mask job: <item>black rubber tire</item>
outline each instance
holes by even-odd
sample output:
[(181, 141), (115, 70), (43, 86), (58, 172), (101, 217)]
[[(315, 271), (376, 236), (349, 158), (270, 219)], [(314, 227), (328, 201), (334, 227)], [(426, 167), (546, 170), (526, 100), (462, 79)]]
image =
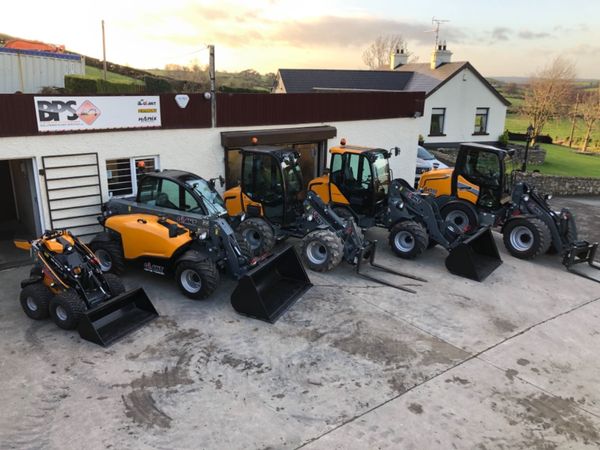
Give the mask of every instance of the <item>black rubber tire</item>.
[[(210, 260), (202, 260), (200, 261), (182, 261), (177, 265), (175, 275), (177, 284), (184, 295), (191, 299), (198, 300), (206, 299), (208, 297), (215, 291), (219, 283), (219, 273), (215, 263)], [(185, 286), (185, 285), (181, 278), (186, 270), (194, 271), (198, 279), (196, 282), (200, 281), (200, 288), (196, 291), (190, 290), (190, 288)]]
[[(274, 232), (272, 228), (263, 218), (254, 217), (245, 220), (239, 224), (237, 231), (250, 244), (253, 256), (259, 256), (272, 250), (276, 243)], [(249, 239), (250, 234), (254, 235), (254, 239)], [(259, 243), (252, 245), (253, 240)]]
[(235, 232), (234, 236), (240, 248), (242, 255), (246, 258), (248, 262), (253, 259), (255, 255), (253, 254), (252, 249), (250, 245), (239, 232)]
[[(312, 270), (319, 272), (326, 272), (331, 270), (339, 265), (343, 257), (344, 245), (341, 238), (332, 231), (327, 229), (313, 231), (307, 234), (302, 240), (302, 248), (301, 253), (304, 264)], [(317, 258), (309, 256), (314, 251), (318, 251), (319, 253)]]
[(96, 256), (101, 262), (101, 267), (103, 271), (113, 273), (118, 275), (123, 273), (125, 269), (125, 261), (121, 244), (118, 242), (113, 240), (109, 241), (101, 240), (92, 240), (89, 245), (89, 248), (96, 254), (98, 251), (102, 257), (103, 253), (109, 256), (110, 260), (110, 267), (103, 266), (109, 262), (97, 255)]
[[(503, 228), (503, 241), (506, 248), (512, 256), (522, 259), (533, 259), (542, 254), (546, 253), (550, 247), (551, 243), (551, 234), (549, 228), (542, 220), (535, 218), (524, 218), (520, 219), (513, 219)], [(530, 248), (523, 250), (516, 248), (511, 241), (511, 235), (519, 226), (524, 226), (530, 231), (533, 238), (533, 242)]]
[[(37, 282), (26, 286), (21, 290), (20, 297), (20, 303), (26, 315), (32, 319), (37, 320), (42, 320), (48, 318), (49, 314), (49, 305), (53, 295), (51, 291), (41, 282)], [(31, 309), (28, 304), (28, 299), (33, 305), (35, 309)]]
[(466, 229), (467, 224), (462, 222), (458, 223), (455, 221), (452, 222), (459, 227), (461, 231), (466, 232), (476, 230), (479, 226), (479, 222), (478, 217), (472, 205), (468, 203), (464, 202), (452, 202), (443, 206), (440, 210), (440, 214), (443, 220), (447, 221), (447, 216), (454, 211), (465, 214), (468, 219), (468, 223), (469, 229)]
[[(70, 288), (54, 296), (50, 302), (50, 308), (49, 306), (50, 315), (57, 326), (68, 331), (74, 329), (78, 326), (80, 320), (87, 308), (83, 300), (79, 296), (77, 292), (74, 289)], [(63, 318), (59, 317), (57, 310), (60, 307), (65, 314)]]
[[(429, 241), (428, 234), (424, 226), (414, 221), (407, 220), (396, 224), (391, 228), (389, 236), (389, 244), (393, 252), (398, 256), (405, 259), (413, 259), (420, 255), (428, 247)], [(400, 233), (409, 233), (406, 236), (413, 245), (409, 248), (402, 248), (398, 246), (396, 238)]]
[(111, 294), (111, 298), (120, 295), (126, 291), (124, 284), (120, 277), (114, 274), (110, 273), (106, 273), (104, 276), (109, 288)]

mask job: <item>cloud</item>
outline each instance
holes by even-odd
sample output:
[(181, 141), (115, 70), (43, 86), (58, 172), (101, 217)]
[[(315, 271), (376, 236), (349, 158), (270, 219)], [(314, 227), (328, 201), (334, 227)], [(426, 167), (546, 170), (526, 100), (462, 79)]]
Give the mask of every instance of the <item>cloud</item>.
[(493, 29), (491, 34), (494, 41), (505, 41), (509, 40), (510, 36), (513, 32), (512, 30), (506, 27), (497, 27)]
[(527, 30), (523, 30), (518, 33), (518, 37), (522, 39), (529, 40), (533, 40), (546, 38), (551, 36), (551, 34), (547, 32), (534, 32)]

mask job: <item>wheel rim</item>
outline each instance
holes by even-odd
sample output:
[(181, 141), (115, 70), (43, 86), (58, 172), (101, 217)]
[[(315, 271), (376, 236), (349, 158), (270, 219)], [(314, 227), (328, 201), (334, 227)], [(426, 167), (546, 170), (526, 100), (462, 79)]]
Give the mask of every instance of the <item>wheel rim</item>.
[(34, 312), (38, 310), (38, 306), (33, 297), (29, 296), (28, 298), (27, 296), (26, 302), (27, 306), (30, 311), (34, 311)]
[(58, 305), (55, 310), (55, 314), (58, 319), (63, 322), (67, 320), (68, 316), (68, 314), (66, 310), (63, 306), (59, 305)]
[(202, 286), (202, 280), (199, 274), (195, 270), (187, 269), (182, 272), (180, 276), (180, 280), (182, 285), (186, 291), (192, 293), (196, 293), (200, 291)]
[(326, 262), (328, 255), (328, 249), (321, 243), (317, 241), (314, 241), (309, 243), (306, 249), (306, 255), (309, 261), (313, 264), (320, 265)]
[(529, 250), (533, 247), (534, 241), (534, 236), (531, 230), (527, 227), (522, 225), (516, 227), (511, 231), (510, 236), (510, 242), (512, 247), (518, 251), (524, 252)]
[(448, 221), (452, 223), (461, 229), (461, 231), (465, 231), (469, 224), (469, 218), (467, 214), (463, 211), (459, 210), (455, 210), (448, 213), (446, 217), (446, 221)]
[(414, 248), (415, 244), (414, 238), (411, 233), (404, 231), (399, 231), (394, 238), (394, 244), (397, 249), (403, 252), (410, 252)]
[(112, 266), (112, 258), (109, 252), (103, 249), (99, 249), (95, 251), (96, 258), (98, 259), (102, 271), (107, 272), (111, 270)]
[(244, 230), (242, 234), (244, 239), (245, 239), (253, 250), (254, 250), (260, 247), (262, 243), (262, 237), (258, 230), (254, 229), (246, 229), (248, 230)]

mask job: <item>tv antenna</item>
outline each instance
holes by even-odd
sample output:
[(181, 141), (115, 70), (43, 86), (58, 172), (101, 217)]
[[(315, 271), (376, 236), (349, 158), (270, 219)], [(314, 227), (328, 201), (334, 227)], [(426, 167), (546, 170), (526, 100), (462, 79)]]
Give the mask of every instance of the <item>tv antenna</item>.
[(428, 30), (427, 32), (435, 32), (435, 46), (437, 49), (439, 42), (439, 36), (440, 24), (450, 22), (450, 20), (442, 19), (438, 19), (437, 20), (435, 16), (433, 17), (432, 18), (432, 24), (436, 27), (432, 30)]

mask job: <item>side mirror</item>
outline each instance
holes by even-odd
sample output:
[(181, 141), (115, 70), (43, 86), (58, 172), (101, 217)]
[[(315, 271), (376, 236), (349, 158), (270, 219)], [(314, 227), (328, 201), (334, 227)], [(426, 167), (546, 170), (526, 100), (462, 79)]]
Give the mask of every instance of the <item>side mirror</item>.
[(323, 175), (326, 175), (330, 174), (330, 170), (329, 168), (325, 168), (323, 171)]
[(225, 180), (220, 174), (218, 178), (219, 180), (220, 185), (222, 188), (225, 184)]
[(399, 156), (401, 152), (401, 150), (398, 146), (394, 147), (394, 156)]

